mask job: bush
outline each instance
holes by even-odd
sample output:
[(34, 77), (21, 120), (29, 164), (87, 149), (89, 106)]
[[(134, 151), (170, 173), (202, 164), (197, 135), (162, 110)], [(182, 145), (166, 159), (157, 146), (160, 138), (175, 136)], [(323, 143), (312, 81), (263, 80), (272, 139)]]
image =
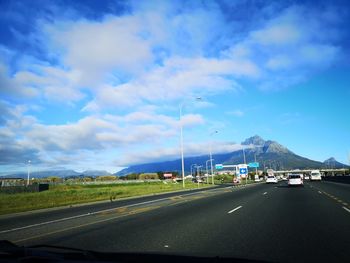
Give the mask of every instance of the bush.
[(157, 173), (143, 173), (145, 174), (140, 174), (139, 177), (140, 180), (144, 180), (155, 179), (159, 179), (159, 177)]
[(95, 179), (98, 181), (110, 181), (117, 180), (117, 176), (113, 175), (107, 175), (103, 176), (99, 176)]

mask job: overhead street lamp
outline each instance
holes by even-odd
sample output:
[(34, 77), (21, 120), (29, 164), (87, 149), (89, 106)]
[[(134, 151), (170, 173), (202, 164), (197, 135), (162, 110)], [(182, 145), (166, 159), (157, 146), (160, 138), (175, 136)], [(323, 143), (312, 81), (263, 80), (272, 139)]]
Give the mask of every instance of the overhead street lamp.
[[(212, 160), (213, 162), (212, 155), (212, 139), (210, 139), (210, 157), (211, 169), (212, 185), (214, 185), (214, 181), (213, 170), (213, 164)], [(209, 135), (211, 136), (219, 132), (217, 130), (213, 132)]]
[[(185, 103), (186, 102), (182, 102), (179, 106), (179, 113), (180, 131), (180, 136), (181, 152), (181, 156), (182, 174), (182, 185), (184, 189), (185, 187), (185, 178), (184, 173), (185, 175), (184, 162), (184, 155), (183, 138), (183, 132), (182, 115), (182, 110)], [(197, 97), (196, 100), (199, 101), (201, 100), (201, 97)]]
[(28, 160), (27, 175), (27, 187), (29, 184), (30, 172), (30, 168), (31, 160)]

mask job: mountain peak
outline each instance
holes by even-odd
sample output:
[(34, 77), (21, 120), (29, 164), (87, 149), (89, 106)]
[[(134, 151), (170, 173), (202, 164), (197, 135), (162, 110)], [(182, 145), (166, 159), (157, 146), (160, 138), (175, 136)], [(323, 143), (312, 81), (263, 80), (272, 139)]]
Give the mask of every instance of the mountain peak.
[(251, 137), (246, 139), (246, 140), (241, 143), (243, 145), (250, 145), (263, 146), (265, 142), (266, 141), (259, 136), (257, 135)]
[(291, 153), (291, 151), (287, 149), (287, 148), (280, 144), (274, 141), (268, 140), (270, 141), (266, 141), (263, 148), (263, 152), (268, 153)]
[(323, 162), (325, 163), (333, 163), (338, 161), (333, 157), (331, 157), (329, 158), (328, 159)]

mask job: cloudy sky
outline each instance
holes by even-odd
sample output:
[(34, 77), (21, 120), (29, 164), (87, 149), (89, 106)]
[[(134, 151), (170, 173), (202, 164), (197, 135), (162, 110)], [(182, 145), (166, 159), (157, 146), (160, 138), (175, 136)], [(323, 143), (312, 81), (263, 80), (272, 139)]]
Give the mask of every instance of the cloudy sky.
[(0, 6), (0, 172), (23, 170), (30, 159), (34, 170), (65, 167), (81, 171), (89, 169), (101, 169), (113, 172), (131, 164), (162, 160), (176, 159), (180, 157), (179, 137), (180, 133), (179, 110), (181, 104), (184, 133), (185, 156), (206, 154), (211, 140), (214, 152), (228, 152), (239, 148), (244, 139), (256, 134), (279, 142), (298, 154), (321, 162), (332, 156), (347, 164), (350, 150), (350, 37), (349, 33), (350, 9), (346, 1), (272, 1), (100, 1), (36, 0), (30, 1), (2, 0)]

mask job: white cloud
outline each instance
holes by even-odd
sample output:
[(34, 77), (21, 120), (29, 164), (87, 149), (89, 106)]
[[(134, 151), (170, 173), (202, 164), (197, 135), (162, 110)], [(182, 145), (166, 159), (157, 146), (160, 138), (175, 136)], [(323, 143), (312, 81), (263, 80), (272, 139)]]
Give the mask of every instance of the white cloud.
[(18, 97), (18, 96), (22, 97), (26, 97), (28, 98), (33, 97), (37, 95), (37, 91), (33, 88), (25, 86), (20, 85), (15, 79), (9, 76), (8, 69), (4, 64), (0, 63), (0, 94), (14, 97)]
[(78, 77), (76, 71), (70, 71), (64, 70), (60, 68), (49, 66), (36, 65), (32, 65), (32, 68), (35, 69), (36, 73), (27, 71), (20, 71), (16, 73), (15, 78), (16, 82), (23, 86), (28, 86), (35, 87), (46, 99), (61, 102), (70, 102), (79, 101), (86, 96), (80, 90), (81, 86), (78, 85)]
[(253, 32), (252, 33), (252, 37), (253, 41), (255, 41), (263, 45), (292, 45), (297, 43), (300, 39), (301, 32), (300, 32), (298, 28), (293, 25), (287, 24), (283, 25), (273, 25), (264, 29)]
[(120, 17), (106, 17), (102, 22), (94, 22), (83, 20), (76, 22), (68, 22), (52, 26), (46, 29), (51, 38), (55, 42), (51, 44), (58, 47), (64, 55), (63, 61), (69, 68), (77, 70), (80, 74), (79, 82), (83, 85), (91, 85), (91, 83), (97, 83), (103, 78), (105, 73), (116, 68), (120, 71), (133, 72), (137, 72), (153, 60), (150, 42), (147, 37), (143, 23), (139, 17), (133, 16), (122, 16)]
[[(47, 125), (39, 123), (38, 120), (31, 116), (26, 114), (26, 107), (22, 106), (18, 106), (14, 107), (7, 103), (3, 102), (0, 107), (4, 117), (0, 120), (3, 125), (1, 129), (1, 134), (8, 137), (7, 141), (12, 143), (2, 145), (3, 149), (8, 149), (15, 145), (22, 147), (22, 149), (31, 149), (41, 153), (45, 153), (52, 152), (54, 157), (56, 152), (69, 153), (73, 154), (82, 150), (91, 151), (101, 151), (113, 149), (119, 151), (123, 151), (131, 145), (142, 145), (153, 144), (157, 142), (161, 143), (173, 138), (177, 138), (179, 133), (179, 120), (162, 114), (157, 114), (151, 111), (147, 112), (134, 112), (124, 115), (113, 115), (107, 114), (103, 116), (95, 115), (85, 117), (76, 122), (58, 125)], [(200, 125), (204, 123), (202, 116), (195, 114), (185, 114), (182, 119), (183, 125), (187, 127), (196, 125)]]
[(174, 101), (179, 100), (191, 94), (216, 94), (225, 91), (236, 91), (241, 89), (240, 85), (232, 79), (228, 79), (228, 77), (255, 76), (259, 75), (259, 70), (253, 63), (248, 60), (243, 60), (239, 61), (227, 59), (210, 59), (201, 57), (193, 59), (176, 57), (165, 61), (164, 65), (142, 74), (136, 79), (127, 83), (115, 86), (109, 85), (100, 86), (96, 91), (96, 98), (85, 106), (83, 110), (94, 110), (109, 107), (131, 107), (146, 102), (157, 103), (155, 102)]

